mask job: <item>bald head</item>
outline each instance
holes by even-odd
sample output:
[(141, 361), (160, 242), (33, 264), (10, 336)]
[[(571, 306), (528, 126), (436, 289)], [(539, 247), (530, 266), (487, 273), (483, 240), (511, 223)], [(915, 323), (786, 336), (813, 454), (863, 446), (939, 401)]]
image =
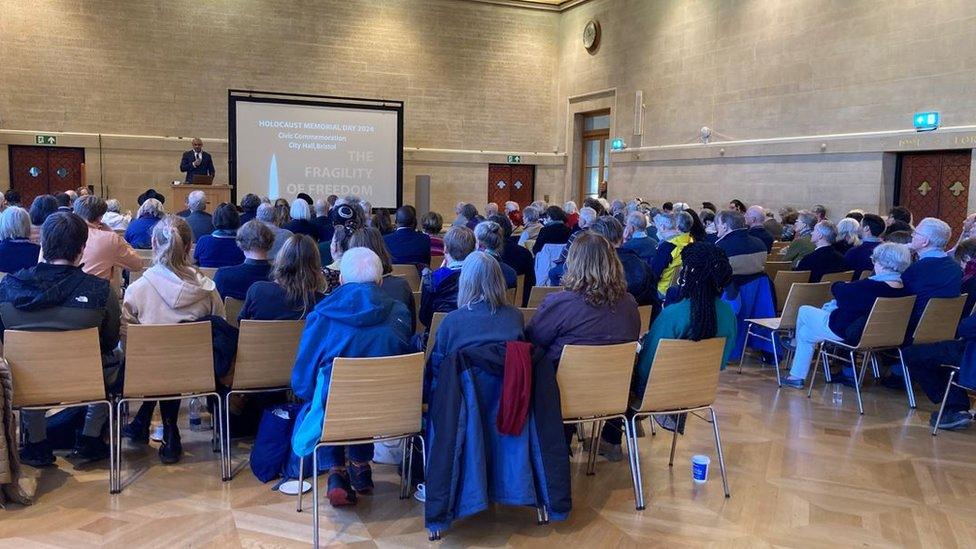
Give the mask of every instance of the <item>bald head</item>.
[(765, 211), (761, 206), (753, 205), (748, 208), (745, 213), (745, 221), (748, 226), (761, 226), (765, 220)]

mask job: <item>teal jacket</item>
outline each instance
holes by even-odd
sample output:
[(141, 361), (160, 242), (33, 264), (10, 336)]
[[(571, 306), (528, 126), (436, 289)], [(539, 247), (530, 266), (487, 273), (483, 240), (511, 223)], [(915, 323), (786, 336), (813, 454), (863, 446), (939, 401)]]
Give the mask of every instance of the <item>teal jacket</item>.
[[(690, 300), (685, 299), (664, 308), (651, 326), (649, 331), (644, 337), (635, 369), (634, 391), (637, 396), (643, 396), (660, 339), (689, 339), (690, 323)], [(724, 370), (735, 343), (737, 330), (735, 313), (728, 303), (719, 298), (716, 301), (717, 329), (716, 337), (726, 337), (720, 370)]]

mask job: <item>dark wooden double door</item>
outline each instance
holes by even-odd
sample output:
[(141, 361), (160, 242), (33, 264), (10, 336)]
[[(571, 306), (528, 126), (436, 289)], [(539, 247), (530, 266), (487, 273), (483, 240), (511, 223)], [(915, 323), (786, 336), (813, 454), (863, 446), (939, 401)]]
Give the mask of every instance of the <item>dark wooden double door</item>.
[(85, 159), (83, 148), (24, 146), (10, 145), (9, 150), (10, 182), (12, 188), (20, 192), (23, 204), (28, 207), (37, 195), (57, 193), (75, 189), (82, 185), (82, 169)]
[(953, 237), (957, 237), (967, 213), (970, 178), (971, 150), (903, 154), (900, 158), (900, 178), (897, 203), (909, 209), (913, 214), (915, 223), (926, 217), (937, 217), (948, 223), (953, 231)]
[(506, 201), (513, 201), (518, 203), (521, 209), (527, 206), (534, 200), (534, 179), (535, 165), (507, 164), (490, 164), (488, 175), (488, 201), (498, 204), (500, 211), (504, 213), (504, 205)]

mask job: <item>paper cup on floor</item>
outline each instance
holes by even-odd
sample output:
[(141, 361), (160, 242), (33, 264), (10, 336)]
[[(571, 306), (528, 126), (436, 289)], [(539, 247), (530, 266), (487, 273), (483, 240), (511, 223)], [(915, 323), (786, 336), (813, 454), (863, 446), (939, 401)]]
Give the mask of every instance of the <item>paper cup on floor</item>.
[[(299, 480), (290, 480), (280, 484), (278, 487), (278, 491), (286, 495), (297, 495), (299, 487)], [(301, 492), (306, 493), (310, 491), (312, 487), (310, 482), (306, 481), (302, 481)]]
[(708, 475), (708, 470), (710, 462), (710, 458), (705, 455), (694, 455), (691, 460), (692, 466), (692, 478), (695, 483), (703, 483), (707, 481)]

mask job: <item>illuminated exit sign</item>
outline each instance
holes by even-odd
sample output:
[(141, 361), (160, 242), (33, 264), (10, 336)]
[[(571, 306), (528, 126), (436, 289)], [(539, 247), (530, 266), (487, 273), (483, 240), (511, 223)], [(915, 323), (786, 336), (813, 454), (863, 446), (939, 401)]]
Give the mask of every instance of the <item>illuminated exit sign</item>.
[(937, 129), (940, 124), (940, 112), (918, 112), (914, 114), (913, 124), (916, 131), (931, 131)]

